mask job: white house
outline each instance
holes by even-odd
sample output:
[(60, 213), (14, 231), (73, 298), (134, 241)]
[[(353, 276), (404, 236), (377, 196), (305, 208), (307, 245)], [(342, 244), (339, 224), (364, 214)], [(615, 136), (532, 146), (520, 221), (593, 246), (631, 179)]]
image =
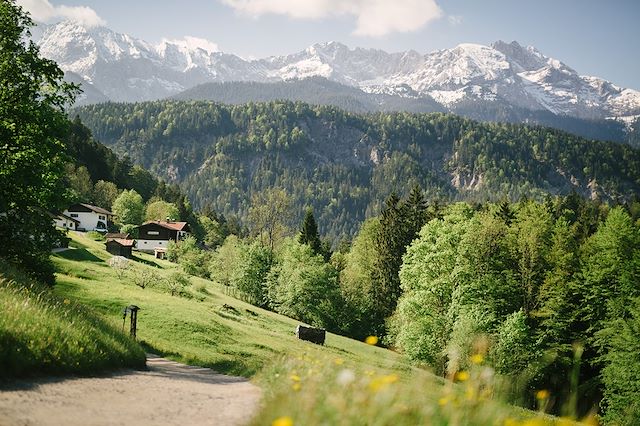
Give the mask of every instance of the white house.
[(137, 250), (152, 253), (156, 251), (155, 249), (160, 248), (166, 249), (168, 245), (169, 241), (179, 241), (187, 237), (190, 232), (187, 222), (159, 221), (148, 221), (138, 227), (138, 239), (136, 243)]
[(63, 214), (79, 222), (76, 226), (76, 230), (83, 231), (94, 231), (106, 232), (108, 228), (107, 224), (113, 220), (113, 213), (103, 208), (83, 203), (78, 203), (71, 206), (64, 211)]
[(55, 226), (60, 228), (72, 230), (76, 230), (80, 222), (76, 219), (71, 217), (64, 214), (60, 214), (53, 216)]

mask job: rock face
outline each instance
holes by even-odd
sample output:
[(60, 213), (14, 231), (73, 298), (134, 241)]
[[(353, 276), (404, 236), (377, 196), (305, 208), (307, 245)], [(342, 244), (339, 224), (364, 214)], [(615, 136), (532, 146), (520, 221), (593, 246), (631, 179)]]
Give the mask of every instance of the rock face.
[(289, 55), (255, 60), (246, 60), (234, 55), (216, 51), (213, 45), (203, 40), (164, 41), (157, 46), (102, 27), (86, 28), (76, 23), (66, 21), (45, 28), (38, 42), (44, 55), (58, 62), (63, 70), (74, 75), (85, 87), (85, 97), (81, 102), (152, 100), (171, 96), (202, 83), (239, 81), (276, 82), (322, 77), (371, 94), (385, 94), (407, 99), (433, 99), (445, 109), (455, 112), (486, 109), (488, 104), (505, 108), (516, 108), (584, 119), (617, 118), (629, 123), (640, 115), (640, 91), (621, 88), (601, 78), (580, 75), (563, 62), (546, 56), (533, 47), (524, 47), (516, 42), (507, 43), (499, 41), (491, 45), (465, 44), (423, 55), (414, 51), (391, 53), (374, 49), (351, 48), (336, 42), (316, 44), (300, 52)]

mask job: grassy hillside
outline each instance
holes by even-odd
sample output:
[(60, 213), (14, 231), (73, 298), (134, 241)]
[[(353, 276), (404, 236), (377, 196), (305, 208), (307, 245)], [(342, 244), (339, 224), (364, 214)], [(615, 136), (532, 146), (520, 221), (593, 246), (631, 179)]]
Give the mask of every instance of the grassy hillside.
[[(121, 311), (126, 305), (135, 304), (141, 308), (138, 314), (138, 338), (153, 351), (167, 355), (179, 361), (210, 367), (222, 372), (250, 377), (279, 355), (298, 355), (306, 351), (333, 355), (366, 363), (372, 367), (405, 370), (410, 368), (408, 362), (396, 353), (359, 343), (341, 336), (329, 335), (324, 349), (298, 341), (294, 334), (298, 321), (261, 309), (228, 296), (222, 286), (196, 277), (189, 277), (191, 283), (182, 296), (172, 296), (168, 287), (172, 274), (177, 271), (177, 265), (167, 261), (155, 259), (152, 255), (139, 253), (120, 279), (108, 264), (111, 255), (104, 250), (104, 243), (91, 240), (79, 234), (71, 233), (72, 244), (78, 248), (55, 254), (54, 259), (58, 272), (55, 292), (61, 297), (72, 299), (91, 306), (108, 318), (118, 321), (122, 320)], [(154, 274), (153, 283), (143, 289), (133, 283), (144, 273)]]
[(54, 295), (47, 286), (31, 280), (5, 263), (0, 263), (0, 379), (45, 374), (67, 374), (72, 373), (91, 374), (118, 367), (143, 367), (145, 362), (144, 351), (135, 342), (120, 332), (115, 322), (98, 315), (74, 301), (62, 295), (58, 296)]
[[(121, 321), (120, 311), (126, 305), (135, 304), (141, 307), (138, 319), (138, 337), (149, 350), (189, 364), (212, 367), (219, 371), (254, 378), (264, 389), (264, 401), (261, 411), (254, 420), (255, 424), (440, 424), (528, 424), (555, 424), (555, 419), (499, 403), (500, 386), (479, 359), (473, 369), (449, 381), (434, 376), (427, 371), (410, 365), (404, 357), (394, 352), (329, 333), (323, 347), (297, 340), (293, 334), (297, 321), (249, 305), (226, 294), (223, 286), (191, 276), (187, 287), (171, 295), (171, 283), (178, 266), (139, 252), (120, 277), (108, 263), (111, 256), (105, 251), (103, 243), (92, 241), (79, 234), (71, 234), (74, 249), (55, 255), (54, 262), (59, 272), (55, 292), (58, 296), (90, 305), (111, 321)], [(144, 289), (137, 285), (145, 273), (153, 277)]]

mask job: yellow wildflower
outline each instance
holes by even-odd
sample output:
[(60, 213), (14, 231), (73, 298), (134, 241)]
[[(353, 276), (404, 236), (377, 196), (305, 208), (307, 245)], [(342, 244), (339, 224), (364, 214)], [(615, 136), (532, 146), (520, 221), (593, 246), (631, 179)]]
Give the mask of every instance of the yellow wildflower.
[(468, 372), (463, 370), (456, 373), (455, 377), (457, 381), (459, 381), (463, 382), (469, 379), (470, 376)]
[(64, 299), (64, 302), (62, 303), (66, 304), (70, 304), (70, 300), (68, 299)]
[(520, 424), (519, 421), (516, 420), (512, 418), (506, 418), (504, 421), (503, 426), (517, 426)]
[(292, 426), (294, 425), (292, 417), (284, 416), (276, 419), (272, 422), (272, 426)]
[(473, 354), (470, 359), (472, 363), (477, 365), (482, 363), (484, 360), (484, 358), (482, 354)]
[(376, 345), (378, 342), (378, 337), (376, 336), (369, 336), (365, 339), (365, 343), (366, 343), (370, 345)]
[(334, 363), (337, 365), (342, 365), (344, 362), (344, 360), (340, 358), (338, 358), (334, 360)]
[(301, 388), (301, 384), (299, 382), (295, 382), (292, 386), (292, 389), (295, 391), (299, 391)]
[(442, 407), (448, 404), (449, 403), (449, 399), (446, 397), (442, 397), (438, 400), (438, 404)]
[(522, 426), (545, 426), (549, 424), (543, 419), (538, 417), (537, 417), (536, 418), (528, 419), (522, 423)]
[(539, 389), (536, 393), (536, 399), (541, 400), (545, 400), (549, 398), (550, 394), (548, 390), (544, 389), (540, 390)]
[(474, 400), (476, 396), (476, 392), (474, 388), (471, 386), (467, 386), (465, 391), (465, 395), (467, 399), (467, 400), (472, 401)]
[(394, 383), (398, 380), (398, 376), (395, 374), (387, 375), (375, 378), (370, 382), (369, 387), (372, 391), (376, 392), (386, 386), (390, 384)]
[(299, 382), (300, 381), (300, 377), (298, 375), (294, 374), (293, 373), (290, 377), (292, 381), (297, 382)]

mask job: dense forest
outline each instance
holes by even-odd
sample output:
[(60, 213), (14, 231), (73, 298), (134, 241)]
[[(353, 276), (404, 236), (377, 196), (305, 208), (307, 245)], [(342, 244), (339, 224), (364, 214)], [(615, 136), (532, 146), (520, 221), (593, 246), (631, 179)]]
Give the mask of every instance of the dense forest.
[(333, 250), (322, 240), (311, 208), (305, 210), (304, 219), (294, 229), (285, 225), (297, 210), (284, 190), (275, 188), (253, 198), (249, 210), (249, 234), (243, 237), (232, 233), (220, 234), (213, 218), (200, 214), (199, 219), (208, 230), (204, 239), (208, 248), (202, 250), (194, 237), (169, 246), (168, 256), (187, 272), (218, 281), (234, 296), (316, 326), (361, 340), (376, 335), (380, 340), (442, 376), (456, 380), (461, 372), (487, 367), (486, 374), (496, 374), (496, 395), (508, 396), (509, 401), (533, 409), (541, 404), (552, 413), (576, 418), (598, 409), (611, 424), (628, 424), (640, 414), (638, 389), (631, 385), (640, 379), (640, 361), (636, 336), (640, 321), (640, 288), (637, 281), (640, 271), (640, 204), (636, 201), (616, 207), (576, 195), (549, 197), (543, 202), (530, 201), (471, 204), (463, 202), (445, 203), (426, 199), (420, 188), (414, 187), (406, 198), (388, 197), (380, 214), (362, 223), (353, 241)]
[[(276, 186), (287, 190), (296, 205), (314, 207), (321, 228), (333, 242), (354, 235), (361, 221), (380, 212), (384, 200), (393, 192), (403, 195), (414, 185), (419, 185), (429, 198), (476, 201), (529, 198), (542, 199), (545, 194), (567, 194), (573, 191), (590, 198), (615, 201), (631, 198), (640, 189), (640, 152), (627, 145), (583, 139), (557, 130), (534, 126), (479, 122), (447, 114), (378, 113), (359, 116), (333, 107), (289, 102), (277, 102), (228, 106), (207, 102), (160, 101), (134, 104), (110, 103), (83, 107), (75, 111), (97, 139), (159, 176), (182, 187), (197, 209), (209, 204), (224, 215), (236, 214), (246, 220), (252, 195)], [(294, 219), (301, 219), (302, 209)]]
[(632, 139), (623, 123), (613, 120), (589, 120), (555, 114), (545, 110), (533, 110), (517, 107), (499, 97), (494, 100), (461, 102), (447, 109), (428, 96), (420, 95), (407, 86), (403, 87), (405, 96), (362, 92), (362, 90), (317, 76), (303, 79), (269, 83), (243, 82), (205, 83), (186, 90), (171, 98), (182, 100), (202, 100), (219, 102), (227, 104), (238, 104), (286, 100), (291, 101), (299, 101), (315, 105), (330, 105), (350, 112), (361, 113), (402, 111), (415, 113), (448, 112), (481, 121), (537, 124), (562, 130), (587, 138), (632, 143)]

